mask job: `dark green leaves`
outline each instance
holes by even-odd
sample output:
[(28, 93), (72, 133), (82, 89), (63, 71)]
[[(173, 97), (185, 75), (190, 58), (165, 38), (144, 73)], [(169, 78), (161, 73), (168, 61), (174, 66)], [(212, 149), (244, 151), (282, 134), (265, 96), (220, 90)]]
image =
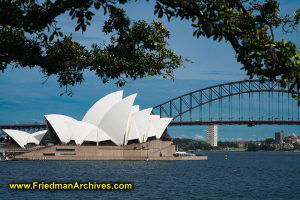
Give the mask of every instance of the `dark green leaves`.
[[(34, 1), (24, 1), (22, 5), (15, 2), (7, 1), (5, 6), (3, 1), (0, 2), (0, 70), (4, 70), (8, 64), (14, 64), (18, 67), (34, 67), (39, 66), (47, 77), (56, 75), (58, 83), (66, 89), (62, 94), (72, 94), (68, 87), (81, 83), (84, 79), (83, 74), (84, 70), (89, 70), (95, 72), (104, 83), (114, 80), (117, 85), (123, 86), (129, 78), (135, 79), (159, 75), (172, 78), (174, 69), (182, 66), (183, 59), (168, 48), (166, 40), (170, 37), (169, 31), (163, 27), (161, 23), (155, 22), (148, 24), (144, 21), (133, 22), (128, 18), (123, 10), (114, 5), (118, 2), (121, 4), (126, 3), (126, 0), (114, 1), (98, 0), (84, 1), (70, 0), (66, 1), (62, 0), (58, 0), (53, 3), (49, 0), (44, 4), (39, 4)], [(109, 13), (109, 17), (104, 24), (102, 31), (111, 35), (111, 42), (104, 45), (93, 44), (91, 48), (87, 48), (74, 41), (70, 35), (64, 35), (57, 26), (55, 19), (60, 15), (67, 12), (72, 19), (76, 22), (75, 31), (80, 31), (85, 32), (94, 17), (94, 13), (93, 9), (103, 9), (104, 14)]]
[(295, 31), (300, 21), (300, 8), (292, 15), (287, 15), (284, 17), (280, 17), (280, 5), (278, 1), (274, 0), (259, 1), (253, 0), (234, 1), (222, 0), (174, 0), (170, 1), (164, 0), (158, 0), (155, 7), (155, 13), (159, 18), (166, 15), (168, 18), (173, 17), (181, 19), (187, 19), (191, 21), (191, 26), (195, 29), (192, 34), (198, 38), (201, 36), (207, 37), (219, 42), (223, 39), (231, 44), (236, 53), (237, 62), (240, 62), (250, 78), (257, 77), (274, 81), (280, 78), (283, 83), (290, 81), (294, 83), (290, 89), (292, 91), (297, 92), (299, 98), (300, 80), (300, 62), (299, 49), (291, 42), (275, 41), (274, 30), (280, 25), (286, 33)]
[[(38, 1), (27, 0), (23, 1), (0, 1), (0, 70), (4, 70), (8, 64), (15, 64), (22, 67), (29, 67), (40, 66), (46, 75), (56, 75), (61, 86), (74, 85), (83, 81), (82, 72), (86, 69), (94, 71), (105, 83), (114, 78), (118, 85), (123, 85), (128, 77), (133, 79), (156, 75), (172, 77), (173, 71), (182, 65), (183, 59), (167, 48), (166, 41), (170, 34), (168, 30), (163, 27), (161, 23), (155, 22), (148, 24), (144, 21), (132, 22), (126, 15), (124, 10), (120, 6), (129, 0), (88, 0), (84, 1), (72, 0), (59, 0), (42, 3)], [(154, 9), (154, 14), (161, 18), (166, 16), (169, 21), (173, 18), (178, 18), (182, 20), (190, 20), (191, 24), (194, 29), (191, 34), (195, 37), (207, 37), (219, 42), (223, 39), (231, 44), (235, 51), (237, 59), (243, 66), (250, 78), (258, 77), (262, 80), (268, 79), (273, 80), (280, 79), (283, 85), (290, 80), (294, 83), (290, 89), (296, 91), (300, 89), (300, 60), (299, 49), (291, 42), (287, 41), (275, 40), (274, 31), (279, 25), (287, 33), (296, 30), (300, 20), (300, 9), (283, 17), (279, 16), (280, 6), (278, 1), (272, 0), (258, 1), (254, 0), (157, 0)], [(112, 34), (110, 43), (103, 45), (94, 44), (89, 50), (75, 42), (71, 37), (63, 34), (55, 21), (57, 17), (67, 12), (76, 23), (74, 30), (85, 32), (93, 20), (94, 14), (98, 13), (110, 15), (105, 22), (102, 31), (107, 34)]]

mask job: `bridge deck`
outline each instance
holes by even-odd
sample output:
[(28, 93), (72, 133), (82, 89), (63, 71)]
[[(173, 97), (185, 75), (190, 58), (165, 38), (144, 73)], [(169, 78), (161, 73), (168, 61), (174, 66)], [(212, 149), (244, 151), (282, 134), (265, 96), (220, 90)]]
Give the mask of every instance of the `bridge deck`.
[(250, 126), (261, 125), (300, 125), (300, 121), (278, 121), (272, 120), (274, 121), (268, 120), (262, 120), (246, 121), (248, 120), (242, 121), (238, 120), (234, 121), (219, 121), (215, 120), (217, 121), (186, 121), (172, 122), (171, 121), (170, 126), (182, 126), (201, 125), (210, 125), (214, 124), (221, 125), (246, 125)]
[[(300, 121), (290, 120), (252, 120), (254, 121), (248, 120), (235, 120), (231, 121), (219, 120), (216, 120), (212, 121), (173, 121), (168, 125), (171, 126), (191, 126), (195, 125), (200, 126), (204, 126), (216, 124), (217, 125), (246, 125), (250, 126), (261, 125), (300, 125)], [(22, 124), (20, 125), (0, 125), (0, 129), (17, 129), (19, 130), (40, 128), (41, 129), (46, 129), (46, 125), (44, 124), (37, 124), (39, 125), (33, 124)]]

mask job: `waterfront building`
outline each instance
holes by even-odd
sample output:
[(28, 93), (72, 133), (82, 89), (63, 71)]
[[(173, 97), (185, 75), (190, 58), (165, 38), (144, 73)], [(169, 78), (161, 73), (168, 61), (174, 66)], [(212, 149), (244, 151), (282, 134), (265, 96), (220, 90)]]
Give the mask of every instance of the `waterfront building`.
[(248, 146), (248, 142), (238, 141), (236, 143), (236, 147), (239, 148), (246, 148)]
[(210, 125), (208, 126), (207, 135), (207, 141), (209, 145), (210, 143), (210, 145), (215, 147), (218, 146), (218, 126), (216, 125)]
[[(141, 110), (139, 106), (133, 104), (137, 94), (123, 98), (123, 91), (117, 91), (102, 98), (98, 101), (87, 111), (82, 120), (77, 120), (71, 117), (59, 114), (49, 114), (44, 116), (47, 130), (42, 131), (31, 134), (23, 131), (7, 129), (2, 130), (9, 136), (6, 150), (15, 149), (13, 159), (20, 160), (148, 160), (207, 160), (207, 156), (195, 156), (177, 157), (175, 147), (171, 138), (167, 132), (167, 127), (173, 118), (160, 118), (160, 116), (151, 114), (152, 108)], [(15, 148), (16, 145), (22, 148)]]
[(293, 133), (291, 134), (286, 138), (286, 142), (290, 144), (293, 144), (297, 142), (298, 141), (298, 137)]
[(18, 146), (24, 148), (29, 145), (38, 145), (43, 142), (43, 138), (47, 135), (53, 145), (68, 145), (72, 144), (77, 145), (92, 145), (96, 146), (100, 145), (125, 146), (128, 144), (136, 143), (140, 143), (140, 144), (152, 139), (160, 140), (172, 118), (162, 118), (158, 115), (151, 115), (152, 108), (141, 110), (139, 106), (133, 104), (137, 94), (131, 95), (123, 99), (123, 91), (117, 91), (106, 96), (97, 101), (86, 113), (81, 121), (75, 119), (71, 117), (59, 114), (49, 114), (44, 116), (47, 127), (47, 130), (41, 131), (31, 134), (23, 131), (8, 129), (3, 130)]
[(278, 145), (279, 144), (284, 142), (284, 132), (282, 131), (278, 132), (276, 132), (275, 135), (275, 141)]

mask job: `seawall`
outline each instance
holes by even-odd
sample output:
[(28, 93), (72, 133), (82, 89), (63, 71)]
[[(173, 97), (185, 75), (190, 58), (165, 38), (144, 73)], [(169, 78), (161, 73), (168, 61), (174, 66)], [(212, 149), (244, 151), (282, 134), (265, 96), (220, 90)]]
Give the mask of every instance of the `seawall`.
[(153, 140), (145, 143), (139, 144), (132, 144), (125, 146), (80, 146), (62, 145), (50, 146), (42, 148), (34, 149), (28, 152), (17, 155), (14, 159), (17, 160), (163, 160), (207, 160), (207, 156), (198, 156), (178, 157), (174, 156), (175, 151), (175, 147), (171, 141)]

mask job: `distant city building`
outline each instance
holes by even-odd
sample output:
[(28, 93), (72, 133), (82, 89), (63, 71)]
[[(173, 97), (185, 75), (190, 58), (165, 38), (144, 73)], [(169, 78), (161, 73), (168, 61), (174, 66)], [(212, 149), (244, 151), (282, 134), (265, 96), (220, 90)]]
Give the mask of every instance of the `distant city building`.
[(285, 138), (286, 139), (286, 143), (293, 144), (297, 142), (298, 140), (298, 138), (294, 133)]
[(246, 142), (241, 141), (237, 141), (236, 143), (236, 147), (239, 148), (244, 148), (248, 146), (248, 143)]
[(294, 149), (294, 146), (292, 144), (286, 143), (282, 143), (280, 144), (272, 144), (271, 147), (273, 147), (276, 151), (281, 150), (290, 150)]
[(263, 141), (263, 145), (270, 145), (275, 143), (275, 142), (274, 138), (270, 137), (268, 137)]
[(278, 145), (279, 144), (284, 142), (284, 132), (282, 131), (280, 132), (276, 132), (275, 135), (275, 141)]
[(216, 125), (209, 125), (208, 128), (207, 134), (208, 144), (212, 145), (210, 146), (216, 146), (214, 147), (218, 146), (218, 126)]

